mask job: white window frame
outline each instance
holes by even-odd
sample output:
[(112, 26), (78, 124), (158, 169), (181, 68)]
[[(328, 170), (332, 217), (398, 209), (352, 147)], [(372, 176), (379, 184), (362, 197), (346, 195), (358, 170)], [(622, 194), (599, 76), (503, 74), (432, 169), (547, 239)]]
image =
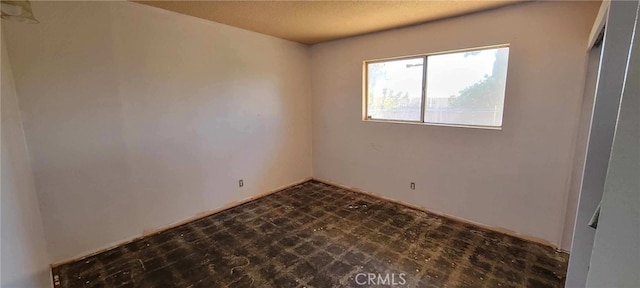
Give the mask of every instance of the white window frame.
[[(362, 120), (366, 122), (380, 122), (389, 123), (412, 124), (435, 126), (437, 126), (471, 128), (494, 130), (501, 130), (504, 125), (504, 122), (499, 126), (472, 125), (462, 124), (437, 123), (431, 122), (425, 122), (425, 114), (427, 97), (426, 96), (427, 80), (428, 58), (429, 56), (467, 52), (501, 48), (510, 48), (510, 43), (494, 45), (453, 50), (422, 54), (376, 59), (363, 61), (363, 101)], [(368, 114), (368, 64), (392, 61), (397, 60), (415, 59), (418, 58), (424, 58), (422, 88), (421, 113), (420, 120), (401, 120), (389, 119), (371, 118)], [(506, 88), (503, 103), (503, 121), (506, 99)], [(507, 79), (508, 77), (508, 70), (507, 72)], [(507, 70), (509, 65), (507, 64)]]

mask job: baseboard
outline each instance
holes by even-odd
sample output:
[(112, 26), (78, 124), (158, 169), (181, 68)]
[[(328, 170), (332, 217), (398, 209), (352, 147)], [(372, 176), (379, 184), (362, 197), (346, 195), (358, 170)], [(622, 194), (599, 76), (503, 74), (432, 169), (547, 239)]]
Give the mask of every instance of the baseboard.
[(367, 195), (388, 201), (413, 209), (433, 214), (459, 222), (470, 224), (484, 229), (504, 234), (527, 241), (547, 246), (564, 253), (570, 253), (558, 247), (558, 246), (546, 240), (531, 236), (521, 234), (511, 230), (499, 227), (495, 227), (473, 221), (463, 218), (436, 211), (371, 192), (333, 182), (323, 179), (315, 177), (309, 177), (298, 181), (254, 195), (250, 197), (236, 201), (228, 203), (218, 208), (199, 213), (191, 217), (156, 229), (144, 231), (139, 235), (107, 245), (106, 246), (65, 260), (54, 262), (51, 266), (52, 268), (87, 258), (115, 248), (147, 237), (212, 215), (252, 201), (256, 200), (274, 193), (306, 182), (312, 180), (338, 187), (354, 192)]
[(534, 236), (524, 235), (508, 229), (504, 228), (491, 226), (463, 218), (433, 210), (420, 206), (405, 202), (382, 195), (362, 190), (358, 188), (351, 187), (315, 177), (312, 177), (313, 180), (330, 185), (342, 188), (350, 191), (367, 195), (395, 203), (412, 209), (417, 210), (447, 218), (456, 221), (476, 226), (488, 230), (508, 235), (516, 238), (550, 247), (560, 252), (569, 254), (569, 252), (546, 240)]
[(212, 215), (226, 210), (261, 198), (285, 189), (313, 180), (313, 177), (308, 177), (274, 189), (268, 190), (240, 200), (228, 203), (218, 208), (202, 212), (183, 220), (151, 230), (144, 231), (139, 235), (107, 245), (106, 246), (65, 260), (55, 262), (50, 266), (53, 268), (66, 264), (81, 260), (121, 246), (162, 232)]

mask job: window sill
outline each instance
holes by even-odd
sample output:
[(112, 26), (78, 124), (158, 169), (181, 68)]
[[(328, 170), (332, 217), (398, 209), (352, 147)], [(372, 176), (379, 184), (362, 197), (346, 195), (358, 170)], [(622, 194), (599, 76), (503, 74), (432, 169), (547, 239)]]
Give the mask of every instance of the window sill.
[(400, 124), (409, 124), (414, 125), (433, 126), (448, 127), (459, 128), (467, 128), (476, 129), (493, 130), (500, 131), (502, 130), (502, 126), (499, 127), (493, 126), (466, 125), (447, 124), (433, 123), (422, 122), (412, 121), (391, 120), (371, 119), (362, 119), (363, 122), (383, 123)]

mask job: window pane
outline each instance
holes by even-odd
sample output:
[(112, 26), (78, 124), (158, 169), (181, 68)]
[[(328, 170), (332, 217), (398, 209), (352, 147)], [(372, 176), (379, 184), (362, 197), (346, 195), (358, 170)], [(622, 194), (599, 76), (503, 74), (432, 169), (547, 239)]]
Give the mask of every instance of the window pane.
[(423, 72), (424, 58), (418, 58), (387, 61), (367, 64), (367, 115), (373, 119), (401, 120), (410, 121), (421, 121), (422, 92)]
[(487, 126), (502, 126), (502, 120), (509, 48), (505, 47), (448, 54), (429, 56), (427, 66), (427, 82), (425, 110), (425, 122), (432, 123)]

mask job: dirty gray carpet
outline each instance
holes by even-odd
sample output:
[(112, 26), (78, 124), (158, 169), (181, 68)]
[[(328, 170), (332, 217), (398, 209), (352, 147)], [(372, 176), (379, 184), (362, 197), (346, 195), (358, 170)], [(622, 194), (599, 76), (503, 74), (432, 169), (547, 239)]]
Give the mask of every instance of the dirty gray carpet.
[(551, 248), (402, 206), (395, 203), (313, 181), (309, 181), (256, 200), (78, 261), (53, 268), (56, 287), (74, 288), (85, 287), (563, 287), (568, 255), (556, 252)]

